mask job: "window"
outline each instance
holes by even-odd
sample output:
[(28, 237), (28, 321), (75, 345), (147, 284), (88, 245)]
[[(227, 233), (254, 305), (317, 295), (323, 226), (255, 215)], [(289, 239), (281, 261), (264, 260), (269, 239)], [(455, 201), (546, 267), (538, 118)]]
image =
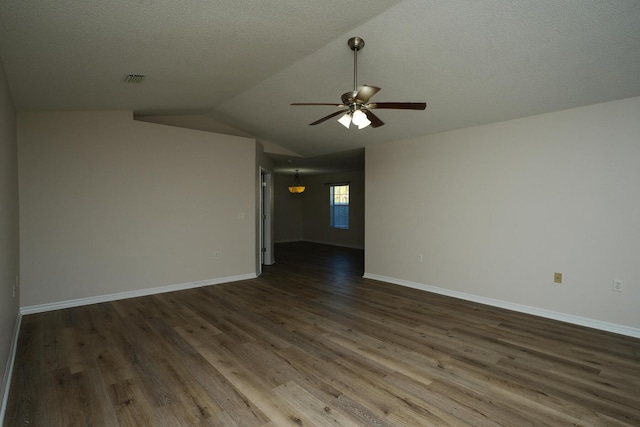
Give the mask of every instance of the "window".
[(330, 190), (330, 227), (341, 229), (349, 229), (349, 184), (341, 184), (339, 185), (331, 185)]

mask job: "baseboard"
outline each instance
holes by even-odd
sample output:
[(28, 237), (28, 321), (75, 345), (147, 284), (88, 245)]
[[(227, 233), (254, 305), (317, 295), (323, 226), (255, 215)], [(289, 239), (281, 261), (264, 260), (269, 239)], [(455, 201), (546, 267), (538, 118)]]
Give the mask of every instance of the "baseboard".
[(325, 241), (311, 240), (302, 240), (305, 242), (320, 244), (333, 246), (349, 248), (354, 249), (364, 250), (364, 246), (360, 245), (353, 245), (341, 243)]
[(364, 272), (364, 278), (385, 282), (443, 295), (505, 309), (560, 321), (568, 323), (623, 335), (636, 338), (640, 338), (640, 329), (630, 327), (553, 311), (504, 301), (451, 290), (409, 281)]
[(3, 386), (2, 403), (0, 409), (0, 425), (4, 425), (3, 423), (6, 412), (6, 408), (8, 401), (12, 375), (15, 361), (22, 316), (18, 313), (15, 325), (13, 337), (10, 350), (9, 357), (5, 371)]
[(252, 279), (257, 277), (257, 273), (249, 273), (251, 274), (238, 275), (199, 281), (165, 286), (125, 292), (71, 300), (59, 302), (37, 305), (21, 307), (20, 311), (22, 315), (25, 315), (62, 309), (118, 300), (176, 291), (212, 285)]
[(296, 239), (285, 239), (283, 240), (278, 240), (274, 241), (274, 244), (287, 243), (303, 242), (302, 241), (304, 240)]
[(364, 250), (364, 246), (360, 245), (353, 245), (334, 242), (327, 241), (311, 240), (304, 239), (300, 240), (285, 240), (273, 242), (277, 244), (280, 243), (294, 243), (298, 242), (313, 243), (327, 245), (332, 246), (349, 248), (354, 249)]

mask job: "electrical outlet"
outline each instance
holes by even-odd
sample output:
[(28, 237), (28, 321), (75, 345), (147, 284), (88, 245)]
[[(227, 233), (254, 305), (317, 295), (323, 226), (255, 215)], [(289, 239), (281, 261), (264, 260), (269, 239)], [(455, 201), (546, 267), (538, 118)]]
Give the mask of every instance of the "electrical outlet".
[(554, 273), (554, 282), (557, 283), (562, 283), (562, 273)]
[(614, 279), (613, 282), (613, 291), (618, 292), (622, 292), (623, 290), (623, 281), (619, 279)]
[(218, 251), (214, 251), (213, 253), (213, 257), (214, 259), (218, 259), (219, 257), (219, 253)]
[(422, 254), (418, 254), (417, 257), (417, 261), (418, 263), (422, 263), (423, 261), (423, 256)]

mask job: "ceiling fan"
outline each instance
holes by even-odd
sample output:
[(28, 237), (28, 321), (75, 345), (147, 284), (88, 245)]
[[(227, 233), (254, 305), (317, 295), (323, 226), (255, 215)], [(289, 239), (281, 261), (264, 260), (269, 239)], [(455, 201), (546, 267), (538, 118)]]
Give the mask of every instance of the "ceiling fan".
[(310, 105), (324, 105), (329, 106), (342, 107), (343, 109), (328, 115), (310, 124), (311, 125), (317, 125), (331, 118), (344, 113), (338, 121), (348, 129), (351, 123), (362, 129), (370, 125), (375, 128), (384, 125), (384, 122), (377, 117), (371, 110), (376, 109), (391, 109), (424, 110), (427, 104), (423, 102), (369, 102), (372, 96), (382, 89), (374, 86), (364, 85), (360, 87), (357, 86), (357, 52), (363, 48), (365, 44), (363, 39), (359, 37), (353, 37), (348, 40), (347, 44), (354, 53), (354, 87), (353, 91), (346, 92), (341, 96), (342, 103), (337, 104), (331, 103), (292, 103), (291, 106)]

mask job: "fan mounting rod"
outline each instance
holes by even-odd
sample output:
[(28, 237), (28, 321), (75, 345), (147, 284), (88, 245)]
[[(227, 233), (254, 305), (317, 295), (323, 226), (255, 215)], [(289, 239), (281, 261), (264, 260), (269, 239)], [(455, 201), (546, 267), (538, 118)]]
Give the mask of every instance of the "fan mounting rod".
[(354, 53), (354, 92), (357, 92), (358, 88), (357, 87), (357, 52), (363, 48), (364, 48), (365, 44), (364, 40), (359, 37), (351, 37), (347, 43), (349, 47)]

